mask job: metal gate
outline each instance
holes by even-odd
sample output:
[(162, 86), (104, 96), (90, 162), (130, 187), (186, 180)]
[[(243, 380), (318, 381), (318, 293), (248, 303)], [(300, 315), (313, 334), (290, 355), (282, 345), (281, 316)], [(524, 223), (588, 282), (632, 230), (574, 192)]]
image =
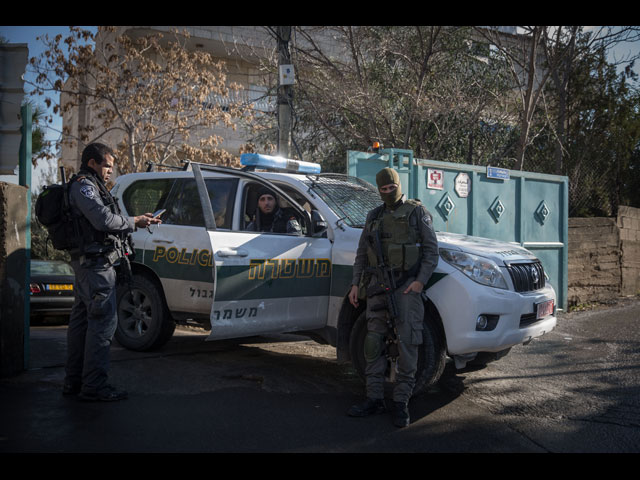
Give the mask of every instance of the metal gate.
[(349, 151), (347, 157), (347, 173), (375, 184), (375, 175), (381, 169), (388, 166), (398, 171), (401, 180), (403, 192), (410, 198), (418, 198), (433, 215), (435, 230), (496, 239), (518, 244), (533, 252), (542, 262), (550, 281), (558, 296), (557, 303), (559, 308), (567, 309), (568, 269), (568, 177), (454, 163), (415, 159), (411, 150), (387, 149), (376, 153)]

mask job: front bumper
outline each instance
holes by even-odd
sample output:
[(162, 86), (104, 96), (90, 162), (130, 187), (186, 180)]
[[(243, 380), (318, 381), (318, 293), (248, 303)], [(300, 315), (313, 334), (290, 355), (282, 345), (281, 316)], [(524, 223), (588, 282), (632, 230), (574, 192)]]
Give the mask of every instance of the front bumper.
[[(525, 343), (550, 331), (556, 326), (557, 321), (555, 308), (552, 314), (538, 320), (535, 319), (536, 304), (551, 299), (556, 303), (556, 293), (550, 285), (534, 292), (521, 293), (484, 286), (472, 281), (457, 270), (453, 269), (448, 275), (428, 290), (427, 294), (438, 310), (445, 330), (448, 352), (450, 356), (463, 356), (479, 352), (499, 352), (519, 344)], [(476, 331), (476, 320), (481, 315), (497, 316), (497, 322), (492, 330)]]

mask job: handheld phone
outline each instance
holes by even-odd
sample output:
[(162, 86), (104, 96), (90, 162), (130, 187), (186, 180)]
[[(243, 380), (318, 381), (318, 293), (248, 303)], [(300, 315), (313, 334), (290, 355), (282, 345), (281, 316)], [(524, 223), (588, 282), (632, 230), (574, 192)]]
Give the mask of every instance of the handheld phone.
[(160, 216), (167, 211), (165, 210), (167, 209), (160, 209), (153, 213), (153, 218), (156, 218)]

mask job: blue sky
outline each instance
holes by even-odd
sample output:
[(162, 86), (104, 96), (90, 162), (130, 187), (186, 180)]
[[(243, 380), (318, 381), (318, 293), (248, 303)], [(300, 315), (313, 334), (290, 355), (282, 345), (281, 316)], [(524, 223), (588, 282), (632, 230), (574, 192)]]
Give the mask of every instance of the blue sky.
[[(69, 31), (69, 26), (0, 26), (0, 36), (4, 37), (11, 43), (26, 43), (29, 49), (28, 58), (39, 56), (45, 49), (43, 42), (37, 38), (46, 34), (53, 39), (57, 34), (68, 35)], [(30, 92), (33, 88), (25, 83), (25, 92)], [(27, 79), (31, 78), (27, 68), (24, 78)], [(95, 31), (96, 27), (81, 27)]]
[[(0, 26), (0, 36), (4, 37), (10, 43), (24, 43), (28, 45), (28, 58), (39, 56), (46, 49), (41, 41), (36, 39), (47, 34), (53, 39), (58, 33), (64, 35), (69, 33), (69, 26)], [(56, 167), (54, 163), (40, 161), (32, 173), (32, 191), (39, 191), (45, 183), (45, 176), (56, 172)], [(53, 139), (57, 139), (61, 128), (61, 117), (56, 122), (54, 117), (53, 130), (47, 131), (47, 137)], [(17, 179), (14, 179), (9, 176), (0, 176), (0, 181), (4, 181), (17, 183)], [(43, 97), (35, 97), (36, 104), (44, 108)], [(33, 89), (25, 83), (25, 92), (29, 92)], [(30, 75), (26, 71), (24, 78), (29, 79)], [(83, 27), (90, 29), (94, 29), (97, 27)]]

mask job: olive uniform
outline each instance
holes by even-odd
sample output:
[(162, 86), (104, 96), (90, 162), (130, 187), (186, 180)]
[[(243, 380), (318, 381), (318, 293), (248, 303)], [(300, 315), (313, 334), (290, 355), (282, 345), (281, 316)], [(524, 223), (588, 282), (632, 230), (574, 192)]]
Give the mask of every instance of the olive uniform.
[[(386, 203), (369, 212), (357, 249), (353, 272), (352, 285), (359, 285), (359, 299), (365, 299), (367, 289), (372, 290), (380, 279), (371, 268), (377, 265), (377, 256), (370, 240), (372, 234), (378, 231), (381, 241), (385, 265), (393, 268), (397, 288), (394, 294), (398, 308), (396, 323), (398, 346), (397, 376), (393, 391), (393, 401), (406, 407), (414, 389), (419, 347), (422, 342), (424, 306), (420, 292), (403, 293), (414, 280), (426, 285), (438, 262), (438, 246), (431, 215), (419, 201), (405, 199), (399, 191), (393, 204), (382, 196)], [(367, 297), (367, 332), (364, 346), (366, 362), (366, 394), (368, 400), (382, 400), (384, 396), (384, 379), (387, 362), (384, 353), (388, 311), (385, 307), (387, 301), (385, 295)]]
[(77, 222), (79, 246), (71, 251), (71, 264), (75, 273), (76, 300), (70, 316), (67, 336), (68, 346), (65, 385), (66, 393), (76, 393), (79, 389), (81, 397), (88, 399), (118, 399), (127, 394), (115, 391), (107, 384), (110, 345), (117, 326), (116, 299), (116, 285), (117, 275), (115, 267), (122, 259), (122, 255), (132, 253), (129, 247), (124, 247), (128, 234), (135, 229), (134, 218), (122, 215), (117, 204), (98, 175), (89, 170), (81, 170), (71, 181), (69, 194), (71, 210)]

